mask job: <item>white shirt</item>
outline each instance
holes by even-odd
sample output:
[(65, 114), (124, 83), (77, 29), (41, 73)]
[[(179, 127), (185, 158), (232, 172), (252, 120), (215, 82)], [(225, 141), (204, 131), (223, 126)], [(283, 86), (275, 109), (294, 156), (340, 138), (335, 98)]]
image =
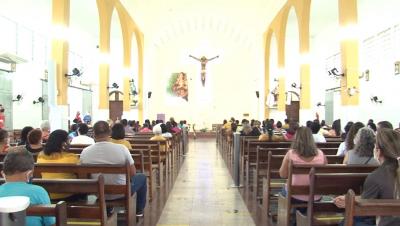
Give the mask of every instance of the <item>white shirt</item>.
[(85, 135), (80, 135), (78, 136), (73, 138), (70, 144), (88, 144), (90, 145), (95, 143), (94, 139)]
[(344, 156), (347, 149), (346, 144), (347, 143), (343, 142), (339, 145), (338, 150), (336, 155), (339, 156)]
[(320, 134), (313, 134), (313, 136), (315, 143), (326, 143), (326, 140), (324, 136)]

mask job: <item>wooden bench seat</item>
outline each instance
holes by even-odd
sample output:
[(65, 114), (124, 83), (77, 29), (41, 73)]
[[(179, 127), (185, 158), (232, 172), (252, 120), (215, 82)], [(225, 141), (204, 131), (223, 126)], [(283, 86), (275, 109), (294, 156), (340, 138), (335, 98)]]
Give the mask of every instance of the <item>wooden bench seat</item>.
[(32, 205), (27, 208), (26, 213), (27, 216), (34, 216), (51, 217), (55, 217), (55, 226), (66, 226), (67, 224), (67, 206), (66, 202), (62, 201), (59, 202), (55, 204), (41, 205)]
[(356, 199), (355, 192), (350, 189), (346, 195), (346, 200), (345, 219), (344, 226), (353, 226), (353, 220), (355, 216), (395, 216), (400, 217), (400, 200), (392, 199)]
[[(97, 179), (55, 179), (51, 180), (43, 179), (33, 179), (31, 183), (42, 187), (50, 193), (69, 193), (73, 191), (80, 194), (91, 194), (96, 195), (97, 201), (90, 205), (86, 202), (82, 205), (73, 202), (67, 203), (67, 211), (66, 209), (67, 222), (82, 222), (82, 224), (86, 224), (89, 222), (99, 222), (103, 226), (117, 226), (117, 218), (116, 213), (107, 213), (105, 197), (105, 191), (104, 178), (101, 174)], [(45, 214), (51, 214), (53, 210), (37, 207)], [(1, 184), (5, 182), (2, 178), (0, 181)], [(37, 214), (38, 209), (33, 213)], [(28, 215), (33, 212), (28, 211)]]

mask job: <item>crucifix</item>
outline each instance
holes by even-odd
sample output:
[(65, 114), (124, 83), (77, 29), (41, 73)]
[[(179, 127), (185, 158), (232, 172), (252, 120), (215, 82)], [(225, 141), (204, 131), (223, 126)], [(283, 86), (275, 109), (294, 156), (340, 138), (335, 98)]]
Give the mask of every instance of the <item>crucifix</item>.
[(200, 59), (191, 55), (188, 56), (192, 58), (193, 58), (199, 61), (200, 63), (201, 61), (201, 79), (203, 87), (205, 86), (206, 72), (206, 64), (210, 61), (215, 59), (219, 57), (220, 56), (211, 57), (213, 58), (208, 59), (204, 56), (203, 55)]

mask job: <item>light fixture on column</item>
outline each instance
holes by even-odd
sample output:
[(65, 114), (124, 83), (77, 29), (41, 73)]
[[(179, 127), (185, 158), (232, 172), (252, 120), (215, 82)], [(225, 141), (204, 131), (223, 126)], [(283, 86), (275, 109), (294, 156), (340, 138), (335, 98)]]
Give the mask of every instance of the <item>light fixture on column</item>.
[(107, 89), (118, 89), (119, 87), (119, 85), (118, 84), (114, 82), (114, 84), (113, 82), (111, 86), (107, 86)]
[(23, 99), (22, 95), (18, 94), (16, 97), (16, 99), (11, 100), (14, 102), (18, 102), (22, 100)]
[(42, 105), (45, 101), (43, 97), (39, 97), (36, 102), (36, 100), (33, 101), (33, 105), (34, 104), (42, 103)]
[(325, 105), (320, 102), (318, 102), (316, 106), (318, 107), (325, 106)]
[(377, 96), (373, 96), (370, 98), (372, 102), (376, 103), (380, 103), (384, 102), (377, 97)]
[(292, 82), (291, 87), (297, 89), (302, 89), (301, 85), (297, 85), (297, 83), (293, 83)]
[(65, 77), (71, 77), (75, 76), (79, 77), (84, 73), (82, 72), (78, 69), (77, 68), (73, 68), (72, 73), (73, 74), (65, 74)]
[(152, 94), (152, 92), (150, 90), (148, 93), (148, 99), (150, 99)]
[(339, 71), (336, 67), (328, 71), (328, 75), (333, 77), (337, 79), (341, 78), (342, 76), (343, 78), (345, 74), (343, 72), (339, 72)]
[(348, 95), (350, 96), (354, 96), (355, 94), (359, 92), (357, 88), (354, 86), (353, 87), (349, 87), (347, 90)]
[(256, 93), (256, 97), (259, 98), (259, 91), (255, 91)]

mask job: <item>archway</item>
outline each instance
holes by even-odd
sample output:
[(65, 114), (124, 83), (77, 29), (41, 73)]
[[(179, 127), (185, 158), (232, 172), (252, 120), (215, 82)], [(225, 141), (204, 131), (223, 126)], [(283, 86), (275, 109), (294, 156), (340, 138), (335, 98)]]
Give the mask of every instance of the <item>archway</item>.
[(299, 26), (298, 19), (294, 6), (289, 11), (286, 28), (285, 37), (285, 68), (286, 86), (285, 90), (287, 90), (286, 95), (286, 116), (292, 121), (299, 121), (300, 104), (298, 99), (296, 100), (292, 99), (292, 95), (288, 95), (294, 92), (299, 92), (301, 88), (300, 79), (300, 66), (299, 43)]
[[(110, 42), (110, 63), (109, 61), (110, 68), (110, 72), (108, 88), (109, 93), (116, 91), (122, 91), (123, 87), (123, 78), (124, 74), (123, 59), (123, 43), (121, 23), (118, 12), (114, 8), (111, 19)], [(123, 114), (123, 99), (114, 100), (110, 99), (109, 102), (109, 116), (114, 118), (121, 119)]]
[[(341, 68), (340, 41), (338, 17), (338, 1), (311, 1), (310, 20), (310, 57), (311, 77), (310, 81), (311, 93), (311, 104), (314, 111), (319, 113), (321, 119), (325, 119), (327, 123), (333, 123), (334, 115), (339, 116), (338, 112), (340, 109), (340, 88), (336, 91), (330, 92), (326, 92), (325, 90), (338, 87), (340, 86), (340, 80), (328, 75), (328, 71), (334, 68)], [(317, 107), (317, 102), (325, 103), (325, 107)]]

